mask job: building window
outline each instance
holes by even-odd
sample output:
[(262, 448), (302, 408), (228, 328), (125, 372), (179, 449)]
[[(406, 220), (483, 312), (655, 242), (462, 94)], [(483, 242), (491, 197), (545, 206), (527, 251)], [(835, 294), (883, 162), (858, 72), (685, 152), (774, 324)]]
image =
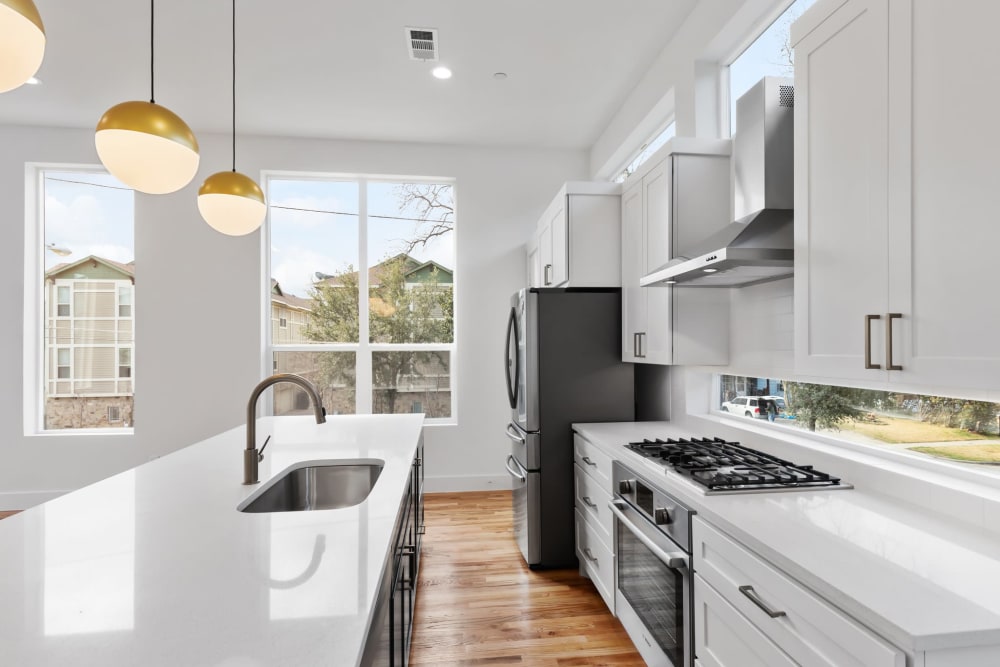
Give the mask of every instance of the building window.
[(118, 352), (118, 378), (131, 378), (132, 372), (131, 348), (120, 348)]
[(67, 348), (61, 348), (57, 350), (57, 379), (69, 379), (71, 376), (71, 350)]
[[(273, 329), (270, 350), (275, 371), (303, 374), (317, 385), (329, 414), (407, 413), (416, 405), (431, 419), (455, 418), (450, 365), (457, 345), (454, 337), (455, 225), (454, 185), (447, 182), (393, 181), (371, 178), (298, 178), (274, 175), (268, 178), (271, 322), (278, 320), (278, 329)], [(288, 414), (306, 409), (296, 404), (294, 388), (277, 386), (274, 393), (274, 414)], [(295, 324), (277, 340), (277, 332), (288, 325), (277, 309), (298, 313)]]
[(113, 398), (124, 414), (131, 413), (132, 381), (120, 381), (132, 377), (134, 280), (134, 192), (101, 170), (70, 170), (42, 167), (33, 171), (27, 186), (39, 204), (27, 218), (27, 236), (41, 246), (26, 253), (25, 262), (34, 299), (26, 300), (25, 327), (25, 377), (26, 387), (25, 432), (108, 428), (102, 408), (92, 409), (97, 402)]
[(109, 423), (121, 422), (121, 413), (120, 406), (108, 406), (107, 419)]
[(1000, 434), (1000, 403), (928, 395), (796, 382), (772, 378), (720, 375), (718, 379), (718, 394), (714, 398), (715, 408), (740, 418), (768, 419), (767, 406), (762, 401), (774, 402), (777, 411), (773, 421), (791, 428), (814, 432), (846, 442), (899, 452), (929, 460), (944, 460), (963, 463), (985, 473), (1000, 476), (1000, 445), (996, 442)]
[(737, 132), (735, 115), (736, 101), (764, 76), (793, 77), (793, 53), (790, 43), (790, 28), (792, 23), (814, 4), (816, 0), (796, 0), (787, 5), (784, 11), (755, 39), (743, 48), (731, 59), (728, 67), (730, 134)]
[(70, 302), (71, 288), (68, 286), (57, 286), (57, 316), (62, 317), (70, 317)]
[(620, 183), (625, 181), (645, 162), (660, 148), (668, 141), (676, 135), (676, 126), (673, 121), (648, 141), (640, 148), (638, 153), (623, 169), (613, 181)]
[(118, 290), (118, 316), (121, 318), (127, 318), (132, 317), (132, 291), (131, 286), (121, 286)]

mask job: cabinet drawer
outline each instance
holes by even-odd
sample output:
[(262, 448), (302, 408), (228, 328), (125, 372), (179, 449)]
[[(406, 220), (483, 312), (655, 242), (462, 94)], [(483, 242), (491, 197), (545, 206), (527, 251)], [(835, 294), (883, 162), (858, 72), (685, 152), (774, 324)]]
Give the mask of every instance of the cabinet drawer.
[[(694, 570), (722, 596), (799, 664), (833, 667), (904, 667), (905, 655), (870, 632), (696, 516), (693, 521)], [(773, 617), (765, 611), (764, 606), (783, 615)]]
[(703, 667), (796, 667), (796, 663), (697, 574), (694, 581), (695, 616), (694, 620), (695, 634), (695, 651)]
[(589, 475), (597, 481), (600, 487), (606, 489), (609, 494), (613, 492), (611, 475), (612, 459), (596, 446), (574, 432), (574, 457), (577, 464)]
[(605, 544), (611, 545), (613, 531), (613, 515), (608, 506), (612, 498), (606, 489), (577, 464), (575, 464), (575, 504), (577, 508), (600, 532), (600, 537)]
[(592, 525), (578, 509), (576, 515), (576, 548), (582, 571), (590, 578), (609, 608), (614, 614), (615, 606), (614, 596), (615, 592), (615, 565), (611, 550), (599, 537), (599, 529)]

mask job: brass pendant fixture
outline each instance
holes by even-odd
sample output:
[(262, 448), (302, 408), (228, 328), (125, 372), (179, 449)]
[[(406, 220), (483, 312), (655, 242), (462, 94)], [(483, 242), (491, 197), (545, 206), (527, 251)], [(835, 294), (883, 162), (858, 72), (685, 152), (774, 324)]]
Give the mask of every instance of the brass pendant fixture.
[(248, 234), (259, 228), (266, 216), (266, 202), (262, 190), (252, 178), (236, 171), (236, 138), (235, 127), (236, 105), (236, 57), (235, 0), (232, 1), (232, 67), (233, 71), (232, 88), (232, 170), (218, 172), (208, 177), (200, 188), (198, 198), (198, 208), (203, 218), (211, 227), (224, 234), (232, 236), (240, 236)]
[(46, 41), (46, 37), (42, 20), (32, 0), (0, 0), (0, 93), (10, 91), (24, 84), (38, 71), (43, 59)]
[(150, 28), (151, 55), (150, 62), (151, 93), (149, 102), (139, 101), (124, 102), (110, 108), (100, 120), (96, 128), (95, 143), (101, 161), (111, 174), (127, 185), (138, 191), (149, 194), (163, 194), (177, 191), (189, 183), (197, 171), (200, 159), (198, 143), (192, 131), (182, 119), (167, 108), (155, 103), (154, 86), (154, 0), (150, 0), (151, 13)]

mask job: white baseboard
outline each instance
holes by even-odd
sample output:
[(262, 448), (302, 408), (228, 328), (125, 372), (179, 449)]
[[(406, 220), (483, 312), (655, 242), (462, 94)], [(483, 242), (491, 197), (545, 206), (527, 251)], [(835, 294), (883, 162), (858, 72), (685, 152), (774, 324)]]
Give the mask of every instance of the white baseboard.
[(24, 491), (20, 492), (0, 492), (0, 511), (5, 511), (24, 510), (56, 498), (68, 492), (66, 491)]
[(424, 493), (431, 493), (477, 491), (511, 490), (511, 481), (509, 475), (493, 476), (485, 475), (477, 476), (426, 476), (424, 482)]

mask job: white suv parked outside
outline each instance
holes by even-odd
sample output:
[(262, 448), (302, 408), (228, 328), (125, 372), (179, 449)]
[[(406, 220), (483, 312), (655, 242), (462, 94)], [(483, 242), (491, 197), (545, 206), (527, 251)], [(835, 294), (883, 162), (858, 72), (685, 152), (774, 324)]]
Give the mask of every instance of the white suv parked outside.
[(762, 408), (760, 399), (761, 397), (739, 396), (723, 403), (721, 407), (722, 411), (742, 416), (760, 418), (766, 418), (766, 413)]

